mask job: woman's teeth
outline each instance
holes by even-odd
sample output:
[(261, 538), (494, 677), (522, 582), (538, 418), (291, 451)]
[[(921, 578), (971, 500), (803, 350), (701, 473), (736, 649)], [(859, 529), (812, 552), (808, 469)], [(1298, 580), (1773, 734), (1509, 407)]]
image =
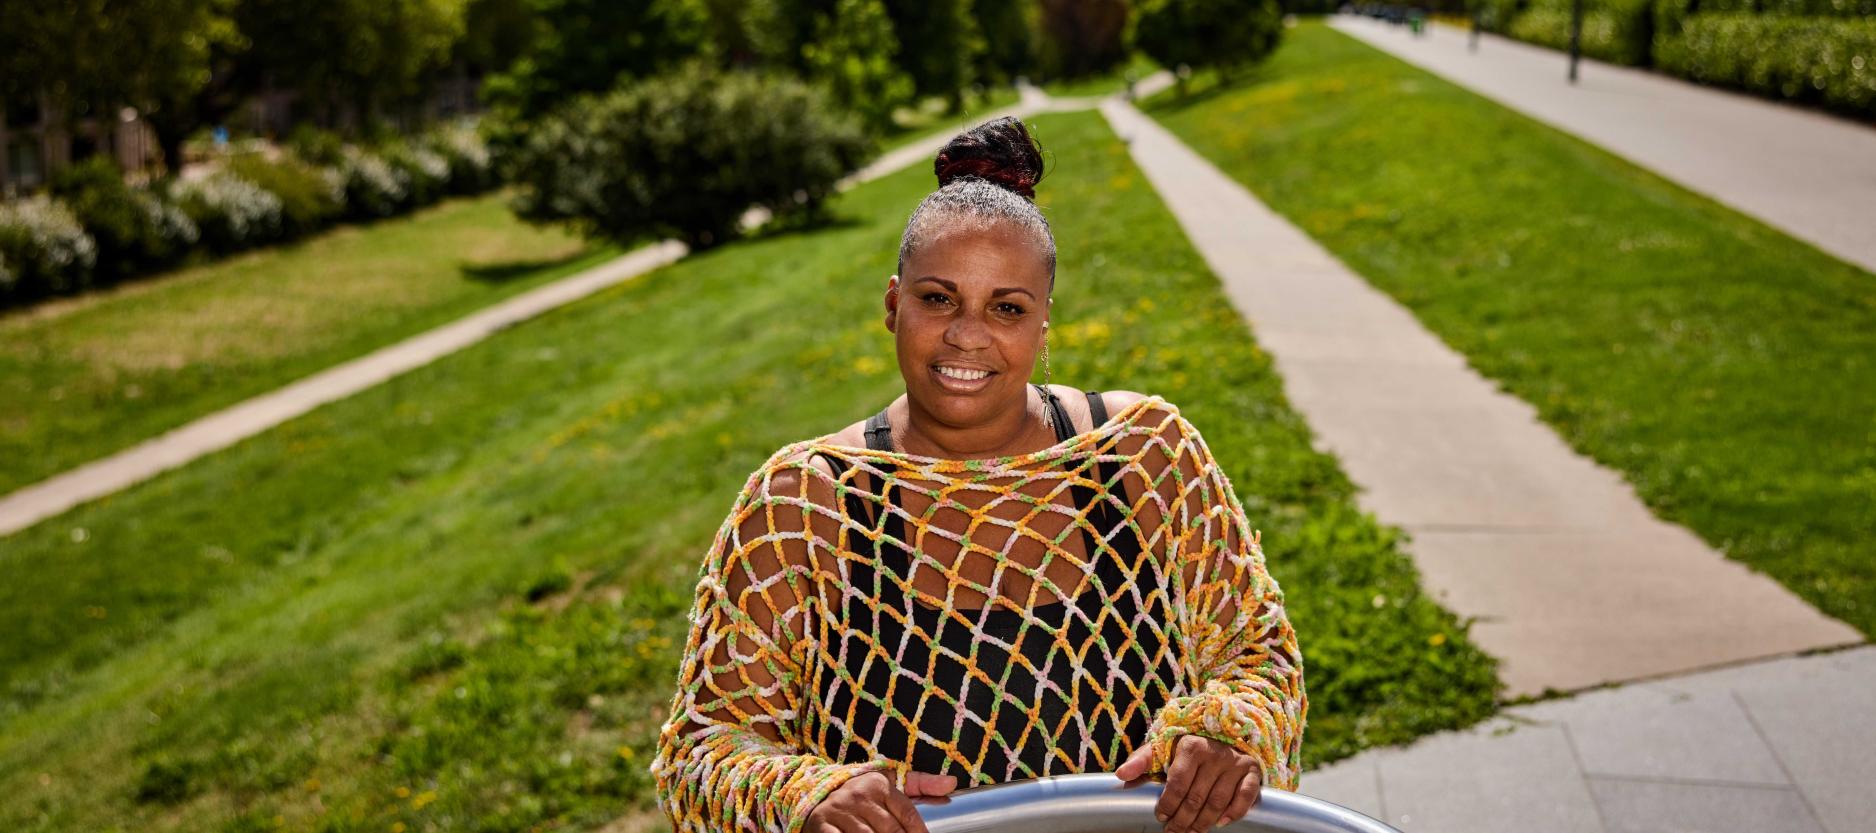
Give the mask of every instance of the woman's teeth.
[(937, 371), (943, 375), (960, 380), (970, 381), (981, 379), (989, 375), (988, 371), (974, 370), (966, 370), (940, 366)]

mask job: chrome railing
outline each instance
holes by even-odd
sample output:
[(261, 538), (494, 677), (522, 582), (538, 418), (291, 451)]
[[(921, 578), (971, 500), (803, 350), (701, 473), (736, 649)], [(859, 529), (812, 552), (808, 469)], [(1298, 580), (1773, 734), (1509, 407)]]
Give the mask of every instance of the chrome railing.
[[(1142, 779), (1124, 784), (1110, 772), (1053, 776), (963, 789), (943, 797), (912, 800), (931, 833), (1157, 833), (1163, 829), (1153, 812), (1164, 787), (1160, 781)], [(1401, 833), (1393, 827), (1339, 805), (1284, 790), (1265, 787), (1256, 805), (1243, 818), (1217, 829), (1217, 833)]]

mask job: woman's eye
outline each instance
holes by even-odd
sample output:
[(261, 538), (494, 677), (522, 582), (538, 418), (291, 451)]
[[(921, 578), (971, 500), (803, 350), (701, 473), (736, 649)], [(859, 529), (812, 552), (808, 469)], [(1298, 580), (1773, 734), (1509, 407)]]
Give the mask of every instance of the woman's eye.
[(923, 296), (926, 300), (935, 303), (943, 302), (948, 303), (950, 299), (945, 294), (933, 292), (935, 293), (929, 293)]
[(1006, 303), (999, 306), (1008, 313), (1014, 315), (1020, 315), (1024, 313), (1023, 308), (1013, 303)]

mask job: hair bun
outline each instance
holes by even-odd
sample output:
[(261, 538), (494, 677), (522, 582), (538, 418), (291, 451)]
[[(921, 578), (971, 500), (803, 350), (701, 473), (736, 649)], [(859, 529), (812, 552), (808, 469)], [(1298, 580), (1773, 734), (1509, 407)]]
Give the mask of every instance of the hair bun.
[(984, 123), (957, 135), (936, 156), (934, 170), (941, 188), (959, 177), (975, 177), (986, 180), (1033, 200), (1035, 195), (1034, 187), (1044, 174), (1041, 149), (1020, 120), (1013, 117), (1004, 117)]

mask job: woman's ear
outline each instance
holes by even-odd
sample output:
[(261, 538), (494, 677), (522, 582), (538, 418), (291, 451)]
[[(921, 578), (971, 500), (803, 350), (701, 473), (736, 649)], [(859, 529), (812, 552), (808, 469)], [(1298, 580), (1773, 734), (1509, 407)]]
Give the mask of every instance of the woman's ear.
[(896, 332), (896, 309), (899, 297), (898, 275), (894, 274), (889, 279), (884, 297), (885, 315), (885, 323), (889, 332)]

